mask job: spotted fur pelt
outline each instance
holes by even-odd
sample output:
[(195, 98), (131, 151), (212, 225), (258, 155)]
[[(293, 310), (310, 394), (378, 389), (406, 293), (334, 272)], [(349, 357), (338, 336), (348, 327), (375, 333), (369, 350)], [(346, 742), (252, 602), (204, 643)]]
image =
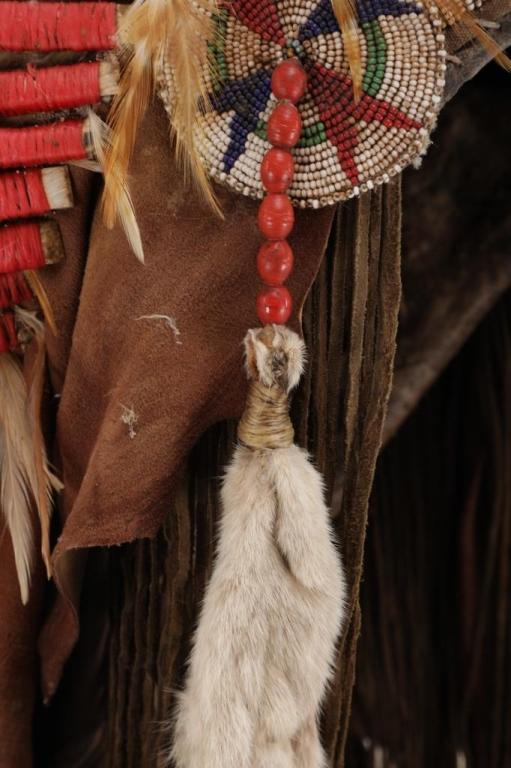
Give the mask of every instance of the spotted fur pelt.
[[(334, 649), (343, 614), (344, 584), (340, 558), (333, 540), (320, 477), (303, 450), (296, 446), (258, 451), (239, 444), (228, 469), (222, 491), (223, 513), (216, 563), (207, 591), (193, 647), (185, 690), (179, 695), (172, 756), (178, 768), (323, 768), (326, 764), (316, 728), (320, 705), (330, 675)], [(277, 328), (279, 351), (293, 367), (293, 355), (300, 350), (296, 363), (301, 370), (301, 340), (288, 329)], [(272, 370), (271, 350), (259, 349), (257, 336), (249, 340), (248, 358), (255, 361), (260, 375)], [(288, 370), (286, 379), (292, 387), (297, 381), (296, 370)]]

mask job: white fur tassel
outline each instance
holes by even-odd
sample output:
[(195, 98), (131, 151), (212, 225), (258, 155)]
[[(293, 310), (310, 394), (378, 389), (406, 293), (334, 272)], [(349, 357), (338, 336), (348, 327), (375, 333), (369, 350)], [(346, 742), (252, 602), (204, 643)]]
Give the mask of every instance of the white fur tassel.
[[(318, 712), (332, 668), (334, 649), (343, 616), (344, 582), (341, 564), (333, 539), (320, 476), (303, 451), (291, 441), (280, 397), (281, 423), (277, 435), (269, 427), (264, 438), (258, 431), (258, 417), (239, 429), (242, 441), (247, 435), (249, 445), (239, 443), (225, 478), (222, 493), (223, 514), (216, 563), (207, 591), (190, 661), (186, 686), (179, 698), (172, 756), (178, 768), (323, 768), (326, 764), (317, 729)], [(280, 325), (249, 332), (245, 341), (249, 376), (268, 401), (282, 393), (287, 407), (287, 392), (298, 383), (303, 363), (303, 344), (295, 333)], [(264, 413), (260, 422), (267, 426)], [(261, 440), (272, 447), (261, 447)], [(256, 437), (252, 444), (251, 429)]]

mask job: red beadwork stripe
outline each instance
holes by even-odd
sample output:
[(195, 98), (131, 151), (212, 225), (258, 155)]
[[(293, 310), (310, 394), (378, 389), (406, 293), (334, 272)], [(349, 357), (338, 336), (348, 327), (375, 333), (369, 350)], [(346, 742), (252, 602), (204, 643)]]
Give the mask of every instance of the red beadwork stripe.
[(33, 295), (25, 279), (23, 272), (0, 274), (0, 308), (2, 309), (13, 306), (32, 299)]
[(20, 166), (34, 166), (46, 164), (56, 164), (74, 160), (86, 159), (87, 154), (83, 139), (84, 121), (70, 120), (64, 122), (32, 127), (20, 128), (0, 128), (0, 168), (12, 168)]
[(0, 2), (0, 49), (11, 51), (54, 51), (61, 50), (84, 51), (109, 50), (114, 48), (117, 25), (117, 5), (109, 2), (65, 2), (61, 3), (45, 2), (7, 2)]
[(0, 273), (7, 273), (22, 270), (36, 269), (45, 265), (46, 261), (38, 222), (25, 222), (18, 224), (14, 224), (0, 227)]
[(276, 3), (272, 0), (255, 0), (255, 2), (249, 3), (245, 0), (226, 0), (221, 2), (221, 7), (227, 7), (239, 22), (265, 40), (275, 43), (283, 47), (286, 43), (286, 35), (282, 28)]
[(51, 211), (44, 187), (40, 168), (18, 172), (11, 172), (0, 174), (0, 220), (6, 220), (42, 214)]
[(15, 322), (14, 313), (11, 311), (7, 311), (0, 314), (0, 353), (8, 352), (16, 348), (18, 343)]
[(7, 115), (23, 114), (70, 108), (97, 103), (101, 98), (99, 80), (99, 61), (66, 66), (58, 66), (41, 69), (30, 67), (25, 70), (20, 70), (0, 72), (0, 114)]

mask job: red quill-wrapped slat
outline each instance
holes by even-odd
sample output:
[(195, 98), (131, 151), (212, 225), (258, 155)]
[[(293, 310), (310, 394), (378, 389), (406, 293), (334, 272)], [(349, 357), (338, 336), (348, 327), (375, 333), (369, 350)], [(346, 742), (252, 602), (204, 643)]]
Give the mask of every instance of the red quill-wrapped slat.
[(16, 348), (18, 342), (14, 314), (11, 310), (0, 313), (0, 353), (8, 352)]
[(11, 307), (33, 298), (33, 295), (25, 279), (23, 272), (16, 272), (12, 273), (0, 274), (0, 309)]
[(59, 228), (54, 220), (42, 221), (25, 222), (7, 225), (0, 227), (0, 273), (8, 273), (20, 270), (33, 270), (46, 265), (55, 263), (62, 258), (63, 251)]
[(83, 51), (100, 51), (114, 49), (117, 26), (117, 7), (114, 3), (104, 2), (65, 2), (61, 3), (45, 2), (8, 2), (0, 2), (0, 50), (15, 51), (42, 51), (46, 52), (60, 50)]
[(35, 215), (48, 212), (50, 207), (43, 183), (42, 175), (40, 169), (6, 173), (0, 175), (0, 220), (5, 220), (24, 217), (31, 214)]
[(23, 114), (70, 108), (97, 103), (101, 100), (100, 83), (100, 61), (66, 66), (58, 66), (41, 69), (30, 67), (25, 70), (17, 70), (0, 72), (0, 114), (5, 115)]
[(21, 166), (35, 166), (49, 164), (56, 164), (76, 160), (87, 159), (87, 153), (84, 140), (84, 120), (69, 120), (63, 122), (31, 127), (0, 128), (0, 168), (15, 168)]
[(39, 222), (25, 222), (21, 224), (10, 225), (0, 228), (0, 273), (7, 273), (19, 270), (30, 269), (36, 269), (45, 265), (45, 260), (39, 226)]
[(71, 207), (73, 203), (68, 169), (64, 166), (39, 169), (30, 169), (19, 171), (0, 173), (0, 221), (10, 220), (44, 214), (56, 209), (61, 209)]

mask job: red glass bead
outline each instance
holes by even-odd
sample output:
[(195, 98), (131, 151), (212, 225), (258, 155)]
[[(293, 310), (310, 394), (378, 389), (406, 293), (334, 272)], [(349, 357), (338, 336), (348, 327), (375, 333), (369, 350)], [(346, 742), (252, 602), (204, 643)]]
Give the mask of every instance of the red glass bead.
[(300, 137), (302, 124), (298, 109), (291, 102), (281, 102), (275, 108), (269, 118), (267, 128), (268, 141), (275, 146), (290, 148), (296, 145)]
[(271, 83), (272, 90), (277, 99), (282, 100), (288, 100), (294, 103), (298, 102), (303, 96), (307, 87), (307, 75), (299, 61), (295, 57), (281, 62), (273, 71)]
[(265, 242), (259, 250), (257, 258), (257, 267), (259, 275), (264, 282), (271, 286), (283, 284), (292, 271), (294, 260), (293, 252), (287, 241), (283, 240)]
[(274, 287), (265, 288), (260, 291), (257, 298), (257, 314), (259, 319), (262, 324), (272, 323), (281, 324), (285, 324), (290, 316), (292, 309), (292, 299), (288, 290), (283, 286), (272, 286)]
[(264, 156), (261, 165), (261, 180), (266, 190), (272, 193), (283, 193), (290, 185), (293, 177), (294, 169), (294, 161), (290, 152), (286, 150), (277, 148), (271, 148)]
[(288, 236), (292, 229), (294, 224), (294, 213), (292, 205), (288, 196), (283, 194), (269, 194), (261, 202), (258, 212), (258, 225), (260, 230), (265, 237), (270, 240), (283, 240)]

